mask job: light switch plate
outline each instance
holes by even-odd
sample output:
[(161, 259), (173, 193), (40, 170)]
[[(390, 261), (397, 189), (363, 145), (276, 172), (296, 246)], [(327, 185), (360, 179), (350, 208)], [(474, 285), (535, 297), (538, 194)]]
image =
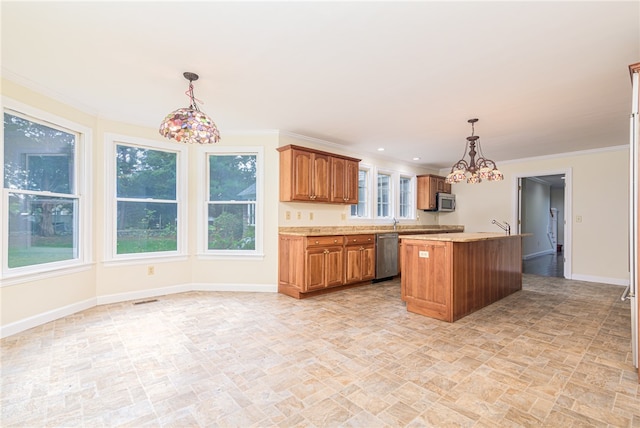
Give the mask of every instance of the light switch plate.
[(429, 258), (429, 251), (419, 251), (419, 257), (422, 258)]

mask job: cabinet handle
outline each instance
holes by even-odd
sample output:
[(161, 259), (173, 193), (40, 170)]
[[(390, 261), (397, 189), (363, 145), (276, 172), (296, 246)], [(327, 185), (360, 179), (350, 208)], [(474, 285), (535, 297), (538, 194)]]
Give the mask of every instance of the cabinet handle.
[(318, 244), (320, 242), (316, 240), (315, 243), (316, 244)]
[(325, 249), (323, 253), (326, 254), (330, 253), (329, 252), (329, 250)]
[(333, 243), (337, 243), (337, 239), (333, 241), (335, 242)]
[(364, 247), (360, 247), (360, 251), (364, 251)]

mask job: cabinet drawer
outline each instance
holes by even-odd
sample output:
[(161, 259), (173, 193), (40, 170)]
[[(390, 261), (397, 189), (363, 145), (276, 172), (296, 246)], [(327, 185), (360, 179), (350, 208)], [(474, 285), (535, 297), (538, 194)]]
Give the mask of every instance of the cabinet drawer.
[(323, 246), (337, 245), (342, 246), (344, 243), (344, 236), (317, 236), (315, 237), (311, 236), (307, 238), (307, 248), (311, 248)]
[(346, 244), (346, 245), (365, 244), (371, 243), (371, 244), (375, 243), (375, 236), (371, 234), (366, 234), (368, 235), (349, 235), (345, 236)]

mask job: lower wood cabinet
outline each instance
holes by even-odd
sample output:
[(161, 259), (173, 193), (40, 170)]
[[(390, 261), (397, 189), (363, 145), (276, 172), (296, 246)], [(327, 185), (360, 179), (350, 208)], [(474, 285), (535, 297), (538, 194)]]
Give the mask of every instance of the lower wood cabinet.
[(354, 236), (345, 236), (345, 283), (347, 284), (360, 282), (375, 279), (375, 239), (374, 235), (356, 235)]
[(355, 284), (369, 281), (375, 277), (375, 240), (374, 235), (303, 236), (279, 234), (279, 274), (278, 292), (297, 298), (302, 298), (342, 286)]

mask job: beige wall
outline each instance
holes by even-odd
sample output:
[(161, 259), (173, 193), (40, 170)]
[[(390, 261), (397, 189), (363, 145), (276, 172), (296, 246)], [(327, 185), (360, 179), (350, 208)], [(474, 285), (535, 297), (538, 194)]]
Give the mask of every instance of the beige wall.
[[(517, 177), (554, 174), (570, 170), (570, 180), (565, 191), (565, 198), (570, 198), (569, 209), (565, 214), (566, 221), (571, 223), (571, 242), (565, 242), (565, 250), (571, 250), (571, 278), (600, 282), (627, 284), (629, 279), (628, 264), (628, 174), (629, 166), (628, 147), (618, 147), (613, 149), (569, 154), (560, 156), (498, 163), (506, 178), (500, 182), (485, 182), (473, 185), (464, 183), (454, 184), (452, 192), (456, 194), (458, 210), (440, 218), (440, 224), (464, 224), (467, 231), (500, 231), (497, 227), (491, 224), (492, 219), (505, 220), (515, 226), (517, 207)], [(575, 221), (578, 215), (583, 220), (579, 223)]]
[[(360, 158), (363, 164), (409, 174), (419, 174), (436, 172), (412, 166), (347, 152), (334, 145), (292, 134), (275, 132), (224, 134), (220, 146), (263, 146), (266, 168), (264, 187), (264, 257), (249, 260), (213, 258), (199, 255), (197, 245), (199, 201), (197, 183), (204, 179), (199, 174), (197, 146), (189, 147), (188, 238), (188, 255), (178, 259), (105, 264), (105, 230), (107, 218), (105, 214), (105, 132), (153, 140), (169, 146), (173, 144), (159, 136), (156, 130), (105, 120), (3, 79), (2, 95), (92, 129), (92, 228), (91, 245), (93, 262), (83, 268), (65, 273), (5, 281), (0, 288), (0, 324), (3, 336), (97, 304), (191, 289), (219, 289), (275, 291), (277, 282), (277, 226), (307, 226), (358, 225), (358, 221), (348, 220), (348, 206), (296, 203), (279, 203), (278, 198), (278, 146), (297, 144)], [(490, 219), (512, 220), (515, 203), (514, 175), (530, 172), (535, 176), (545, 171), (571, 169), (573, 186), (572, 213), (582, 216), (583, 222), (572, 226), (573, 272), (575, 278), (592, 279), (608, 279), (621, 282), (628, 280), (627, 263), (627, 151), (620, 150), (500, 164), (506, 179), (499, 183), (485, 183), (475, 186), (463, 184), (453, 186), (458, 198), (458, 210), (453, 213), (431, 213), (417, 211), (419, 218), (412, 222), (418, 224), (461, 224), (469, 231), (495, 231)], [(146, 275), (149, 264), (154, 266), (156, 275)], [(286, 220), (285, 212), (292, 211), (292, 220)], [(309, 220), (309, 212), (314, 212), (314, 220)], [(300, 210), (301, 220), (296, 219)]]

